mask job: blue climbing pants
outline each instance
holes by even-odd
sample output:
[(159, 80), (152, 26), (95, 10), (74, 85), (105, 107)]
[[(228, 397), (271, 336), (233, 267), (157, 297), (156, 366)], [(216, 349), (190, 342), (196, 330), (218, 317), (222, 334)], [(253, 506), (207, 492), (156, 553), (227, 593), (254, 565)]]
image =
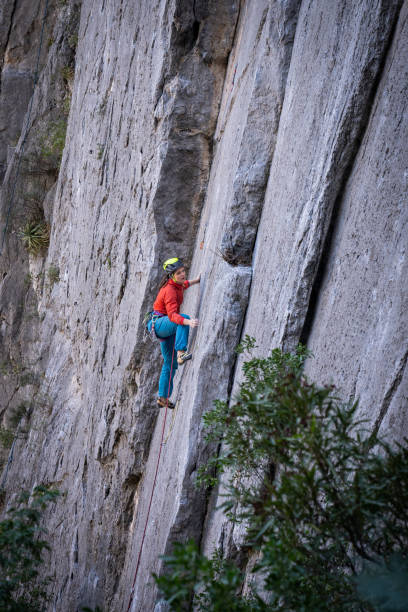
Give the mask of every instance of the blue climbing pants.
[[(171, 322), (167, 316), (158, 318), (155, 322), (155, 332), (158, 337), (163, 340), (160, 344), (164, 361), (161, 372), (159, 383), (159, 397), (167, 398), (172, 394), (173, 386), (173, 381), (175, 373), (178, 367), (177, 360), (177, 351), (183, 351), (187, 350), (189, 331), (189, 327)], [(182, 318), (190, 319), (189, 315), (181, 314)], [(147, 326), (150, 332), (152, 323), (150, 320)], [(173, 358), (173, 367), (172, 364), (172, 356)], [(174, 350), (174, 358), (173, 355), (173, 348)], [(170, 371), (171, 373), (171, 381), (170, 378)]]

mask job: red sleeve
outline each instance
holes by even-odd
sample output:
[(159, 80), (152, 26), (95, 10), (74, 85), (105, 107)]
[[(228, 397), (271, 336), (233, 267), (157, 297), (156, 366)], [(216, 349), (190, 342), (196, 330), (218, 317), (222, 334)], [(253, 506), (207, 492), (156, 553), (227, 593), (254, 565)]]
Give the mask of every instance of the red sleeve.
[(184, 281), (183, 286), (184, 289), (186, 289), (190, 287), (190, 282), (191, 281), (188, 280)]
[(178, 305), (177, 298), (175, 292), (170, 289), (170, 287), (167, 287), (164, 296), (164, 302), (166, 309), (167, 315), (171, 321), (177, 324), (182, 325), (184, 324), (184, 318), (179, 315), (177, 311), (178, 311)]

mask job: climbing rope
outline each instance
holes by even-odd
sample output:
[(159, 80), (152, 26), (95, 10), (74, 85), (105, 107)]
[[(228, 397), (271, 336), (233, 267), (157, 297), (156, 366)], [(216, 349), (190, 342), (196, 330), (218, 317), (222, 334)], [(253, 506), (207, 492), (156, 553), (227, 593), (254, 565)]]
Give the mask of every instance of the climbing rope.
[(179, 400), (178, 400), (173, 411), (171, 423), (170, 424), (168, 433), (164, 441), (163, 440), (163, 445), (166, 445), (168, 441), (173, 430), (174, 425), (177, 411), (178, 409), (179, 404)]
[(44, 10), (40, 40), (37, 56), (35, 70), (33, 79), (34, 85), (26, 121), (23, 132), (23, 136), (18, 154), (18, 161), (15, 176), (10, 193), (5, 226), (3, 232), (2, 242), (0, 250), (0, 255), (2, 255), (6, 233), (8, 228), (11, 211), (14, 200), (15, 191), (20, 171), (21, 162), (23, 155), (26, 141), (29, 131), (29, 125), (33, 103), (34, 95), (38, 79), (39, 64), (43, 40), (45, 25), (48, 9), (48, 4), (49, 0), (46, 0)]
[(127, 612), (130, 610), (133, 601), (135, 584), (140, 564), (141, 557), (150, 514), (151, 507), (156, 484), (157, 477), (161, 454), (164, 443), (164, 435), (168, 410), (168, 405), (173, 366), (175, 343), (175, 337), (174, 340), (171, 365), (167, 399), (166, 408), (163, 422), (159, 452), (156, 464), (155, 473), (148, 507), (146, 519), (139, 551), (138, 556), (134, 578), (132, 586), (130, 599)]

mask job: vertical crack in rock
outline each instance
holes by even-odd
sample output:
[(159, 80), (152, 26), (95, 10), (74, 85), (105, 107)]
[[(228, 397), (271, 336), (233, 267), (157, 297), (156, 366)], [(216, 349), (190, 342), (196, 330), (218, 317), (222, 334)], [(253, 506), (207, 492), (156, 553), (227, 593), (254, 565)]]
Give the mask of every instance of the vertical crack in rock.
[[(291, 133), (290, 126), (293, 113), (297, 113), (300, 118), (305, 111), (303, 101), (299, 100), (300, 104), (298, 109), (296, 103), (296, 78), (300, 75), (295, 73), (291, 65), (290, 74), (291, 81), (285, 91), (285, 117), (280, 116), (279, 130), (286, 135), (278, 143), (279, 148), (274, 154), (272, 165), (274, 172), (269, 178), (267, 198), (269, 210), (258, 227), (257, 241), (254, 260), (256, 280), (252, 279), (251, 288), (251, 296), (255, 294), (254, 300), (258, 303), (255, 308), (251, 298), (246, 315), (247, 320), (244, 331), (256, 335), (260, 327), (264, 332), (264, 338), (260, 338), (261, 350), (268, 351), (271, 346), (270, 339), (272, 335), (269, 330), (273, 330), (275, 319), (278, 327), (284, 321), (283, 329), (280, 338), (285, 348), (293, 348), (293, 344), (298, 342), (298, 332), (291, 334), (299, 320), (303, 324), (302, 309), (293, 299), (286, 303), (285, 282), (280, 283), (280, 290), (276, 291), (274, 286), (278, 285), (277, 279), (281, 275), (286, 277), (287, 285), (295, 277), (294, 282), (297, 292), (299, 288), (296, 272), (302, 267), (297, 277), (307, 279), (307, 275), (311, 273), (312, 264), (306, 261), (306, 266), (300, 266), (310, 253), (302, 247), (313, 220), (312, 212), (316, 214), (316, 226), (322, 225), (326, 228), (316, 205), (312, 211), (307, 211), (310, 225), (306, 225), (306, 231), (300, 222), (281, 231), (285, 224), (281, 222), (282, 217), (291, 215), (291, 210), (296, 208), (295, 198), (298, 197), (301, 201), (307, 199), (308, 189), (307, 164), (301, 159), (289, 159), (288, 150), (292, 152), (297, 150), (296, 134)], [(336, 171), (345, 168), (346, 181), (349, 170), (347, 161), (351, 164), (354, 156), (347, 160), (347, 151), (348, 141), (356, 136), (356, 147), (361, 133), (354, 130), (356, 119), (364, 124), (359, 123), (360, 128), (364, 129), (368, 119), (365, 114), (372, 103), (371, 95), (366, 104), (358, 105), (354, 117), (352, 112), (348, 111), (346, 102), (340, 110), (341, 123), (337, 134), (333, 135), (333, 126), (329, 126), (331, 141), (325, 144), (331, 147), (339, 133), (341, 143), (337, 142), (337, 151), (333, 154), (332, 168), (327, 171), (327, 184), (332, 186), (333, 192), (326, 188), (326, 202), (335, 200), (342, 190), (343, 182), (337, 189), (337, 180)], [(387, 52), (395, 25), (397, 7), (391, 7), (387, 6), (387, 11), (378, 10), (377, 37), (369, 44), (373, 44), (370, 50), (371, 55), (367, 60), (366, 69), (362, 72), (359, 90), (353, 93), (352, 102), (359, 102), (358, 97), (366, 92), (367, 82), (371, 84), (374, 79), (374, 90), (385, 61), (382, 53), (378, 54), (377, 49), (383, 45)], [(302, 55), (299, 43), (312, 26), (317, 14), (306, 15), (306, 6), (303, 2), (301, 10), (302, 14), (296, 35), (294, 54), (294, 64), (299, 64), (301, 56), (307, 66), (308, 57)], [(216, 517), (206, 526), (207, 534), (205, 538), (207, 550), (211, 551), (211, 540), (215, 541), (222, 535), (224, 544), (227, 540), (225, 530), (218, 530), (222, 519), (218, 516), (218, 527)], [(286, 192), (291, 192), (293, 177), (297, 174), (299, 165), (305, 174), (303, 183), (298, 194), (293, 193), (292, 202), (288, 201), (288, 211), (284, 209)], [(268, 268), (269, 258), (273, 267), (274, 259), (279, 261), (281, 272), (274, 275)], [(284, 257), (285, 251), (279, 247), (283, 244), (296, 244), (289, 258)], [(276, 244), (271, 240), (275, 220), (281, 232), (277, 229)], [(236, 539), (238, 546), (243, 534), (238, 534), (231, 539), (233, 544)], [(314, 90), (310, 98), (315, 104), (319, 100)], [(271, 214), (272, 203), (276, 203), (274, 210), (275, 214)], [(378, 56), (382, 59), (382, 67), (378, 65)], [(337, 57), (332, 62), (331, 71), (336, 63)], [(321, 244), (317, 242), (314, 247), (320, 249)], [(267, 321), (266, 329), (260, 322)], [(276, 179), (285, 179), (274, 185)], [(306, 29), (305, 22), (309, 16), (309, 21)], [(294, 240), (289, 239), (293, 230)], [(291, 279), (289, 274), (292, 269), (294, 272)], [(328, 153), (325, 147), (324, 151), (328, 160)], [(309, 187), (313, 189), (316, 185), (311, 185), (309, 180)], [(373, 76), (371, 68), (376, 68)], [(320, 177), (316, 175), (316, 184)], [(354, 146), (351, 152), (355, 154)], [(277, 256), (272, 250), (277, 250)], [(268, 286), (274, 287), (269, 291)], [(293, 292), (299, 297), (300, 293)], [(321, 204), (325, 198), (321, 197)], [(298, 235), (295, 234), (298, 227)]]
[[(259, 44), (265, 27), (267, 43), (257, 65), (253, 88), (242, 139), (242, 146), (236, 174), (233, 184), (232, 204), (228, 211), (220, 251), (225, 260), (232, 265), (251, 265), (269, 174), (275, 148), (282, 106), (284, 101), (286, 85), (300, 4), (300, 0), (294, 0), (281, 6), (276, 4), (264, 9), (256, 37)], [(254, 46), (253, 56), (257, 56), (258, 46)], [(242, 76), (238, 78), (237, 88)]]
[(375, 105), (377, 94), (385, 65), (393, 43), (403, 3), (401, 0), (395, 8), (395, 12), (384, 48), (378, 65), (377, 72), (369, 92), (365, 106), (361, 111), (361, 122), (350, 152), (349, 162), (344, 169), (332, 209), (328, 211), (328, 219), (326, 223), (327, 228), (326, 236), (323, 231), (316, 256), (315, 272), (310, 272), (313, 279), (309, 287), (307, 305), (299, 338), (300, 343), (307, 345), (317, 308), (317, 304), (330, 255), (332, 241), (335, 234), (337, 225), (341, 210), (342, 202), (345, 190), (351, 174), (372, 113)]
[(378, 434), (380, 428), (386, 416), (391, 403), (397, 392), (403, 378), (404, 372), (407, 365), (408, 357), (408, 349), (400, 359), (394, 375), (385, 393), (376, 419), (373, 428), (373, 433)]
[[(0, 81), (0, 95), (2, 90), (3, 77), (2, 72), (5, 61), (5, 57), (7, 50), (13, 25), (15, 12), (16, 10), (17, 0), (13, 0), (12, 5), (7, 32), (5, 38), (4, 43), (2, 43), (2, 48), (0, 48), (1, 57), (0, 62), (0, 72), (1, 76)], [(1, 27), (4, 24), (0, 24)], [(5, 9), (2, 10), (5, 12)]]
[(361, 60), (360, 73), (356, 79), (353, 95), (343, 101), (342, 108), (338, 109), (337, 137), (333, 140), (330, 152), (326, 154), (321, 176), (312, 187), (309, 201), (303, 211), (288, 264), (291, 287), (286, 308), (286, 319), (280, 330), (278, 343), (286, 350), (292, 350), (301, 336), (311, 291), (335, 204), (351, 170), (353, 161), (358, 150), (360, 139), (368, 120), (368, 114), (375, 90), (381, 76), (381, 67), (384, 63), (386, 52), (390, 46), (401, 6), (401, 0), (392, 4), (387, 2), (373, 14), (373, 39)]
[[(299, 1), (295, 1), (269, 11), (267, 6), (259, 14), (259, 22), (250, 57), (246, 57), (244, 67), (239, 57), (242, 32), (245, 31), (246, 21), (258, 17), (259, 7), (252, 7), (254, 13), (241, 13), (242, 22), (236, 28), (234, 44), (230, 54), (230, 74), (237, 75), (235, 101), (244, 90), (246, 97), (239, 121), (245, 111), (245, 122), (234, 171), (233, 193), (226, 202), (222, 230), (220, 257), (216, 256), (210, 278), (206, 279), (202, 302), (206, 304), (205, 312), (200, 315), (200, 327), (206, 335), (205, 350), (198, 345), (194, 351), (194, 366), (214, 383), (210, 388), (207, 381), (195, 376), (190, 383), (183, 379), (182, 397), (186, 396), (185, 404), (191, 404), (191, 422), (187, 431), (189, 451), (183, 471), (184, 475), (180, 488), (178, 509), (168, 536), (165, 551), (169, 554), (175, 541), (189, 537), (204, 541), (204, 526), (209, 500), (205, 492), (195, 490), (193, 483), (198, 465), (205, 463), (211, 451), (203, 440), (201, 416), (214, 399), (228, 399), (231, 393), (236, 364), (235, 348), (241, 337), (248, 302), (252, 272), (250, 263), (270, 166), (274, 150), (295, 32)], [(213, 162), (212, 174), (220, 173), (216, 180), (222, 180), (223, 131), (228, 141), (229, 122), (238, 120), (230, 114), (235, 111), (228, 104), (230, 86), (227, 77), (224, 87), (224, 98), (218, 118), (219, 152)], [(214, 228), (214, 236), (210, 230), (212, 244), (217, 244), (218, 228)], [(191, 388), (196, 385), (194, 392), (184, 392), (185, 386)], [(211, 196), (211, 192), (207, 199), (209, 207)], [(249, 86), (252, 92), (248, 97)], [(226, 181), (231, 178), (226, 174)]]
[[(148, 289), (143, 297), (140, 313), (140, 329), (144, 313), (150, 309), (154, 296), (152, 288), (157, 287), (161, 271), (161, 262), (174, 252), (188, 264), (191, 260), (198, 224), (207, 186), (212, 157), (212, 138), (216, 123), (226, 62), (232, 43), (232, 29), (235, 25), (236, 9), (227, 1), (195, 2), (193, 7), (191, 0), (179, 0), (175, 9), (169, 49), (158, 89), (155, 113), (156, 130), (161, 130), (159, 147), (160, 173), (152, 197), (153, 222), (156, 236), (154, 256), (147, 283)], [(151, 351), (151, 346), (144, 343), (140, 334), (134, 353), (128, 365), (125, 386), (140, 369), (140, 388), (148, 387), (153, 372), (142, 367), (146, 360), (146, 354)], [(156, 419), (151, 416), (149, 428), (151, 433)], [(150, 444), (144, 446), (147, 453)]]

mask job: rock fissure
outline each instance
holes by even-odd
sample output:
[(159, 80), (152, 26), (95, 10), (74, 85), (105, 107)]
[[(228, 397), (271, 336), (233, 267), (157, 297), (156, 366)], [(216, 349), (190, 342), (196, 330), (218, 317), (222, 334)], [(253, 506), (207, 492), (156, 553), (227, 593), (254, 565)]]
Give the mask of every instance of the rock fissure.
[[(14, 22), (15, 11), (16, 11), (17, 0), (13, 0), (11, 7), (11, 12), (9, 20), (9, 24), (7, 30), (5, 38), (4, 43), (2, 43), (0, 51), (1, 55), (0, 66), (0, 71), (2, 74), (5, 61), (5, 58), (10, 39), (10, 37)], [(2, 76), (0, 79), (0, 96), (2, 89)]]
[(380, 83), (380, 81), (383, 76), (386, 62), (389, 57), (402, 8), (402, 2), (400, 2), (398, 7), (396, 7), (395, 14), (385, 45), (378, 64), (378, 68), (368, 96), (365, 109), (361, 112), (362, 120), (358, 132), (355, 137), (354, 149), (350, 154), (350, 160), (344, 171), (339, 187), (328, 223), (328, 228), (325, 236), (322, 236), (324, 245), (319, 249), (320, 253), (314, 278), (312, 282), (302, 330), (299, 336), (299, 341), (305, 345), (307, 345), (316, 311), (317, 302), (320, 292), (323, 279), (327, 270), (328, 256), (331, 251), (331, 243), (333, 236), (336, 232), (336, 225), (339, 219), (342, 200), (359, 151), (376, 102), (376, 98)]
[(385, 418), (392, 402), (395, 397), (403, 379), (408, 360), (408, 349), (400, 359), (393, 377), (390, 382), (380, 406), (378, 415), (373, 426), (373, 432), (377, 435)]

